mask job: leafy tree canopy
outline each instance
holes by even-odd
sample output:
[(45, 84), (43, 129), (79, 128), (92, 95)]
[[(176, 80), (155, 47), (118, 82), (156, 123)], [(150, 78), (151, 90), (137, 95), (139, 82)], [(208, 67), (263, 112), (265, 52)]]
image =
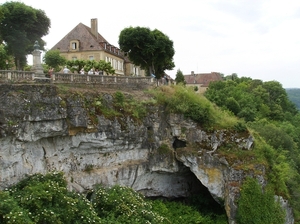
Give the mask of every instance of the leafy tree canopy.
[(54, 68), (56, 72), (60, 70), (59, 66), (61, 66), (65, 64), (66, 63), (66, 59), (62, 56), (60, 55), (60, 51), (58, 50), (50, 50), (45, 53), (43, 60), (48, 66)]
[(7, 45), (7, 49), (8, 53), (14, 56), (17, 67), (19, 69), (23, 68), (26, 64), (26, 55), (31, 53), (33, 50), (34, 41), (38, 41), (41, 49), (44, 49), (45, 42), (40, 38), (47, 35), (50, 27), (50, 19), (46, 15), (44, 11), (35, 9), (20, 2), (7, 2), (1, 5), (2, 19), (0, 13), (0, 39), (4, 41)]
[(114, 74), (115, 72), (115, 71), (111, 65), (112, 64), (103, 60), (96, 61), (94, 60), (70, 60), (66, 61), (66, 63), (67, 67), (71, 70), (71, 72), (77, 71), (78, 74), (82, 68), (83, 68), (85, 72), (89, 71), (91, 69), (97, 69), (100, 71), (104, 72), (109, 75), (110, 74)]
[(6, 46), (4, 44), (0, 44), (0, 69), (6, 70), (12, 67), (13, 65), (13, 60), (11, 56), (7, 53)]
[(297, 112), (295, 105), (289, 100), (285, 90), (279, 82), (275, 81), (262, 82), (261, 80), (252, 80), (251, 78), (243, 77), (239, 78), (235, 73), (229, 77), (233, 77), (235, 78), (210, 83), (209, 87), (206, 92), (205, 95), (208, 99), (215, 103), (219, 106), (227, 109), (231, 111), (239, 117), (243, 118), (247, 121), (254, 121), (255, 117), (262, 118), (267, 118), (272, 120), (281, 121), (289, 119), (290, 115), (294, 116)]
[(158, 78), (163, 76), (165, 70), (172, 70), (175, 66), (173, 59), (175, 52), (173, 45), (173, 41), (170, 40), (169, 37), (157, 29), (153, 30), (143, 27), (130, 27), (122, 30), (119, 36), (119, 40), (118, 42), (122, 51), (123, 51), (128, 55), (130, 60), (135, 64), (142, 67), (143, 69), (147, 70), (149, 75), (154, 74)]

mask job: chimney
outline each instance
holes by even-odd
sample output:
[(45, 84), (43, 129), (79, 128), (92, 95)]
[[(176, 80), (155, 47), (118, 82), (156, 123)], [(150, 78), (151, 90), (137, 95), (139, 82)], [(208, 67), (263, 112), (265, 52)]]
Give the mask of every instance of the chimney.
[(91, 30), (92, 34), (96, 37), (97, 40), (98, 38), (98, 26), (97, 19), (91, 19)]

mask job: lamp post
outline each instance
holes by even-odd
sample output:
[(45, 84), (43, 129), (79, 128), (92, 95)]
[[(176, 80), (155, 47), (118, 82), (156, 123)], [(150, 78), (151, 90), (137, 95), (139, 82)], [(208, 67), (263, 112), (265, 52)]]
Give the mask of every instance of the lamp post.
[(8, 60), (6, 60), (6, 70), (8, 70)]

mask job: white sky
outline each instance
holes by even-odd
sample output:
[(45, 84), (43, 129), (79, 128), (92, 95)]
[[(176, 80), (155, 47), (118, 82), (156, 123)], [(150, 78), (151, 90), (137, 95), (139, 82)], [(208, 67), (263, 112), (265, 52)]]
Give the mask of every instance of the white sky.
[[(158, 29), (168, 36), (174, 43), (175, 54), (174, 58), (175, 66), (174, 70), (165, 72), (174, 78), (179, 68), (183, 74), (211, 72), (220, 72), (226, 75), (237, 73), (239, 77), (245, 76), (266, 81), (278, 80), (286, 88), (300, 87), (300, 0), (187, 0), (183, 1), (159, 0), (146, 1), (136, 0), (115, 0), (111, 1), (89, 0), (82, 1), (66, 0), (23, 0), (22, 2), (36, 9), (43, 9), (51, 21), (51, 27), (48, 35), (43, 38), (47, 43), (46, 49), (50, 49), (80, 22), (90, 27), (90, 21), (93, 17), (98, 19), (98, 32), (113, 45), (118, 46), (118, 38), (121, 31), (126, 27), (133, 26), (149, 27), (151, 30)], [(0, 4), (7, 1), (0, 0)]]

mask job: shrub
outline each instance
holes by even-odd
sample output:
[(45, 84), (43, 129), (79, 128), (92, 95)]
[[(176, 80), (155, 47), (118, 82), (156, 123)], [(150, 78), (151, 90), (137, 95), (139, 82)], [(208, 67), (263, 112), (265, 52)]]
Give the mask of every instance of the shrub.
[(149, 223), (170, 223), (169, 221), (156, 212), (152, 211), (152, 207), (151, 203), (145, 201), (145, 197), (130, 188), (116, 185), (110, 188), (98, 187), (93, 194), (91, 199), (93, 206), (100, 217), (110, 221), (110, 223), (128, 223), (132, 224)]
[[(18, 184), (10, 189), (6, 192), (2, 192), (0, 196), (6, 196), (8, 201), (12, 203), (8, 207), (5, 200), (0, 200), (0, 207), (6, 207), (4, 219), (2, 223), (44, 223), (67, 224), (97, 223), (101, 223), (101, 220), (94, 211), (91, 205), (87, 199), (81, 195), (70, 192), (67, 189), (66, 183), (62, 173), (50, 173), (45, 175), (37, 174), (29, 177), (23, 180)], [(17, 217), (17, 221), (11, 221), (12, 217)]]
[(205, 128), (210, 129), (215, 127), (224, 128), (234, 128), (234, 125), (237, 123), (238, 119), (232, 115), (227, 112), (216, 107), (202, 95), (194, 92), (192, 88), (188, 88), (182, 85), (178, 85), (174, 86), (163, 86), (151, 91), (152, 95), (155, 97), (156, 101), (160, 104), (166, 105), (166, 109), (170, 112), (182, 114), (187, 118), (189, 118), (200, 124)]
[(275, 201), (274, 197), (274, 193), (271, 189), (266, 189), (263, 191), (257, 180), (251, 178), (247, 178), (243, 184), (241, 191), (241, 195), (238, 201), (237, 220), (238, 224), (279, 224), (285, 222), (285, 215), (283, 211), (280, 206), (279, 202)]

